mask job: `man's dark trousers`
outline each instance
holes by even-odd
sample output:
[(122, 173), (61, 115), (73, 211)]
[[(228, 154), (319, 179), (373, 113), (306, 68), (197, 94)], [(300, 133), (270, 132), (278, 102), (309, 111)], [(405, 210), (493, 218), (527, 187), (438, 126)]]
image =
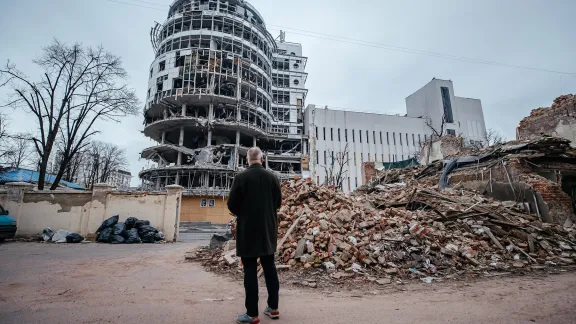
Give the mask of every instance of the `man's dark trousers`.
[[(255, 317), (259, 315), (258, 304), (259, 299), (258, 294), (257, 257), (243, 257), (241, 258), (244, 269), (244, 284), (246, 297), (245, 302), (245, 306), (247, 310), (247, 316)], [(279, 297), (279, 282), (276, 267), (274, 263), (274, 255), (260, 257), (260, 262), (263, 268), (268, 295), (268, 306), (273, 309), (278, 309)]]

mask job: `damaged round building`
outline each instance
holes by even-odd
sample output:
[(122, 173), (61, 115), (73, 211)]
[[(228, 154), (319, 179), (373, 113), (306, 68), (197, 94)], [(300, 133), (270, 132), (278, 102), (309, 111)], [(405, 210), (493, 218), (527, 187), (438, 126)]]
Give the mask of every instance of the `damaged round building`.
[[(156, 24), (151, 31), (151, 40), (156, 57), (150, 68), (148, 92), (144, 114), (145, 120), (144, 134), (159, 144), (142, 151), (141, 157), (153, 161), (155, 166), (140, 173), (143, 190), (160, 190), (168, 185), (177, 184), (184, 187), (187, 198), (195, 197), (199, 206), (222, 207), (215, 204), (214, 197), (226, 197), (235, 174), (247, 166), (245, 159), (249, 147), (258, 146), (264, 151), (266, 167), (276, 173), (282, 180), (302, 175), (304, 165), (307, 169), (307, 158), (303, 154), (306, 150), (307, 141), (303, 131), (303, 108), (307, 93), (305, 68), (307, 59), (302, 57), (302, 45), (286, 42), (283, 33), (276, 39), (268, 32), (263, 18), (253, 6), (243, 0), (177, 0), (170, 7), (167, 20), (162, 24)], [(228, 217), (228, 213), (222, 210), (221, 217)]]

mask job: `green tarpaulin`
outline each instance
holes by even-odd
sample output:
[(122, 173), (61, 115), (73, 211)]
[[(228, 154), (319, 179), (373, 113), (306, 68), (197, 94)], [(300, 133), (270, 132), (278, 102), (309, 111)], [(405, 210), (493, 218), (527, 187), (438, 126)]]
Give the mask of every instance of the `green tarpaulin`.
[(400, 168), (404, 168), (416, 166), (420, 165), (416, 158), (411, 158), (411, 159), (400, 161), (395, 162), (383, 163), (383, 166), (385, 170), (395, 169)]

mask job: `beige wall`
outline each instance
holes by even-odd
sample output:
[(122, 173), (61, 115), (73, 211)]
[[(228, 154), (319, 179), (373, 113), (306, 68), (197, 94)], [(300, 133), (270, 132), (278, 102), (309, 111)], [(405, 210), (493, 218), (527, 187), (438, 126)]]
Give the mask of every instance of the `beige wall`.
[[(230, 214), (227, 207), (227, 199), (222, 197), (190, 197), (184, 196), (182, 199), (181, 222), (209, 222), (213, 224), (226, 224), (233, 218)], [(212, 198), (215, 202), (214, 207), (201, 207), (201, 202), (204, 198), (208, 203)]]
[(17, 236), (30, 236), (41, 232), (46, 227), (51, 227), (54, 231), (63, 229), (78, 233), (89, 239), (95, 238), (95, 233), (103, 220), (115, 215), (120, 215), (120, 221), (124, 221), (129, 217), (147, 220), (160, 231), (164, 232), (167, 242), (177, 239), (181, 196), (182, 188), (178, 186), (168, 188), (166, 193), (120, 193), (111, 191), (111, 187), (106, 185), (95, 186), (94, 192), (31, 191), (28, 184), (18, 184), (9, 184), (6, 194), (0, 193), (0, 202), (4, 201), (3, 206), (10, 211), (10, 215), (16, 218), (18, 227)]

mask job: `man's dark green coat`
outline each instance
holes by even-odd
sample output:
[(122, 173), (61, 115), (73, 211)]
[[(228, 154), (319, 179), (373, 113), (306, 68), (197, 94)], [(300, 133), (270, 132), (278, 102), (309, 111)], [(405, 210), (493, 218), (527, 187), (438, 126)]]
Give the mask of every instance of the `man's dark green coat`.
[(246, 170), (235, 176), (228, 200), (228, 208), (237, 218), (236, 238), (237, 256), (242, 257), (257, 257), (276, 254), (278, 229), (277, 211), (281, 206), (282, 198), (279, 181), (275, 175), (258, 164), (253, 164)]

